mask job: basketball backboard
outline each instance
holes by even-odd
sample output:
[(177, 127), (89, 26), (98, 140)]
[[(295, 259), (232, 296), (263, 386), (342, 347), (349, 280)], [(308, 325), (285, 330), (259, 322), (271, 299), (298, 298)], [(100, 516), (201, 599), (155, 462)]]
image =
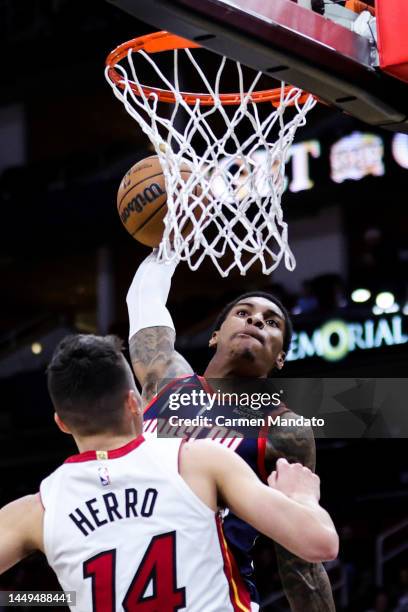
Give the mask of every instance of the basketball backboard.
[(408, 133), (408, 84), (381, 71), (377, 65), (377, 51), (374, 42), (292, 0), (148, 0), (108, 0), (136, 18), (160, 29), (164, 29), (196, 42), (217, 53), (231, 58), (280, 80), (297, 86), (316, 95), (322, 100), (369, 124)]

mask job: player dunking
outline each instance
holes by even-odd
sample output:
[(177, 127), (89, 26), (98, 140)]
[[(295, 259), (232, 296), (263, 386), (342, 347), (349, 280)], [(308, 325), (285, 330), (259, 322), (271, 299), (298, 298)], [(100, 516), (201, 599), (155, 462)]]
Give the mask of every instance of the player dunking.
[[(130, 287), (127, 297), (130, 327), (130, 353), (134, 371), (143, 388), (142, 395), (145, 403), (151, 402), (145, 413), (145, 419), (149, 422), (159, 415), (164, 397), (151, 401), (160, 388), (161, 380), (189, 375), (188, 386), (202, 389), (205, 382), (193, 373), (192, 368), (174, 348), (175, 330), (166, 304), (175, 265), (158, 263), (153, 252), (140, 266)], [(204, 373), (205, 378), (251, 377), (266, 378), (274, 369), (280, 370), (284, 365), (285, 357), (290, 345), (292, 326), (289, 316), (282, 304), (271, 295), (261, 292), (246, 293), (232, 303), (228, 304), (217, 321), (216, 328), (208, 344), (214, 348), (214, 355)], [(280, 427), (271, 427), (267, 439), (242, 439), (236, 451), (264, 481), (281, 456), (292, 462), (299, 462), (315, 471), (315, 444), (311, 428)], [(305, 563), (280, 545), (276, 545), (277, 556), (282, 583), (293, 612), (333, 612), (335, 608), (329, 580), (322, 564)], [(224, 528), (227, 539), (237, 559), (240, 570), (250, 588), (254, 611), (258, 608), (258, 596), (253, 581), (253, 570), (251, 551), (257, 532), (231, 513), (225, 519)], [(296, 416), (288, 411), (287, 416)]]
[(193, 612), (224, 612), (249, 609), (249, 595), (235, 574), (217, 515), (219, 504), (226, 504), (239, 516), (295, 553), (313, 561), (336, 557), (339, 540), (329, 516), (319, 505), (319, 479), (308, 469), (281, 460), (266, 487), (235, 453), (204, 440), (185, 444), (179, 439), (147, 440), (141, 435), (142, 421), (141, 402), (130, 370), (115, 338), (78, 335), (62, 340), (48, 368), (48, 387), (56, 410), (55, 419), (60, 429), (73, 435), (80, 453), (71, 457), (41, 483), (40, 494), (20, 498), (0, 510), (0, 574), (34, 550), (43, 550), (64, 591), (76, 591), (76, 605), (72, 608), (84, 612), (111, 612), (122, 609), (132, 612), (172, 612), (183, 608)]

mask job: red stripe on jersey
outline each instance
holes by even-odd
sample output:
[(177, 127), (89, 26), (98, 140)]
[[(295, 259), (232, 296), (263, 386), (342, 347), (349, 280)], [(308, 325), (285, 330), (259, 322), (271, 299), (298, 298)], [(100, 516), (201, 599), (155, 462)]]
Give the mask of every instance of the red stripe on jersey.
[[(257, 453), (257, 465), (259, 473), (263, 481), (266, 483), (269, 475), (268, 471), (266, 469), (265, 459), (266, 457), (266, 448), (268, 436), (269, 428), (266, 424), (265, 426), (261, 428), (257, 441), (258, 452)], [(274, 412), (273, 411), (274, 416), (282, 415), (286, 412), (290, 411), (282, 401)]]
[(257, 446), (258, 450), (257, 455), (257, 463), (258, 471), (263, 481), (266, 483), (269, 475), (267, 472), (265, 464), (266, 447), (267, 439), (266, 437), (258, 437), (257, 442)]
[[(111, 450), (106, 451), (107, 455), (106, 459), (113, 459), (121, 457), (127, 454), (141, 445), (145, 440), (142, 434), (137, 437), (137, 438), (131, 441), (127, 444), (119, 448)], [(90, 461), (100, 459), (96, 454), (102, 451), (91, 450), (68, 457), (63, 463), (72, 463)]]
[(157, 419), (152, 419), (148, 420), (145, 420), (143, 424), (143, 433), (152, 433), (153, 431), (157, 426)]
[(198, 378), (200, 381), (205, 391), (211, 395), (214, 395), (215, 392), (210, 385), (207, 380), (204, 376), (198, 376)]
[(234, 558), (228, 547), (223, 531), (220, 516), (216, 514), (216, 523), (220, 546), (224, 563), (224, 572), (228, 581), (229, 587), (230, 597), (234, 612), (250, 612), (251, 608), (251, 602), (249, 593), (244, 583), (240, 574)]

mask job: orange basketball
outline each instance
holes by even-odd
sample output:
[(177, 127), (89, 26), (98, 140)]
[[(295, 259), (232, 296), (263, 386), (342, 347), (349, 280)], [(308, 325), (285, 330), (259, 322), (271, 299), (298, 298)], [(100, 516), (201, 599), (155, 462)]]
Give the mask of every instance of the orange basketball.
[[(137, 241), (154, 248), (160, 244), (164, 229), (164, 220), (167, 210), (167, 196), (164, 177), (158, 157), (154, 155), (144, 159), (135, 164), (125, 175), (120, 184), (117, 196), (117, 207), (120, 218), (125, 228)], [(187, 164), (183, 164), (181, 175), (184, 181), (188, 180), (191, 170)]]

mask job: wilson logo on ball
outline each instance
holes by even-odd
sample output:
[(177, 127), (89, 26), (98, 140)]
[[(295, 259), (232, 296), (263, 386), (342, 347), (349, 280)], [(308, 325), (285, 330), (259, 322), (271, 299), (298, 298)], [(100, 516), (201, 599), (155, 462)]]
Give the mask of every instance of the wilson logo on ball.
[[(165, 230), (165, 218), (168, 210), (166, 184), (165, 177), (157, 155), (153, 155), (138, 162), (127, 172), (120, 183), (117, 195), (117, 206), (120, 219), (127, 232), (140, 243), (153, 248), (159, 246)], [(183, 191), (192, 174), (190, 164), (182, 160), (176, 170), (177, 184), (172, 184), (173, 198), (175, 192)], [(193, 231), (193, 223), (189, 220), (184, 226), (182, 232), (183, 236)], [(194, 212), (198, 219), (201, 215), (203, 205), (199, 204)], [(196, 186), (193, 193), (194, 197), (198, 197), (201, 191), (200, 187)]]
[(145, 206), (150, 203), (154, 202), (156, 199), (165, 194), (165, 190), (164, 192), (158, 183), (152, 183), (141, 192), (137, 194), (134, 198), (132, 198), (124, 208), (120, 215), (122, 222), (126, 223), (132, 211), (138, 213), (142, 212)]

